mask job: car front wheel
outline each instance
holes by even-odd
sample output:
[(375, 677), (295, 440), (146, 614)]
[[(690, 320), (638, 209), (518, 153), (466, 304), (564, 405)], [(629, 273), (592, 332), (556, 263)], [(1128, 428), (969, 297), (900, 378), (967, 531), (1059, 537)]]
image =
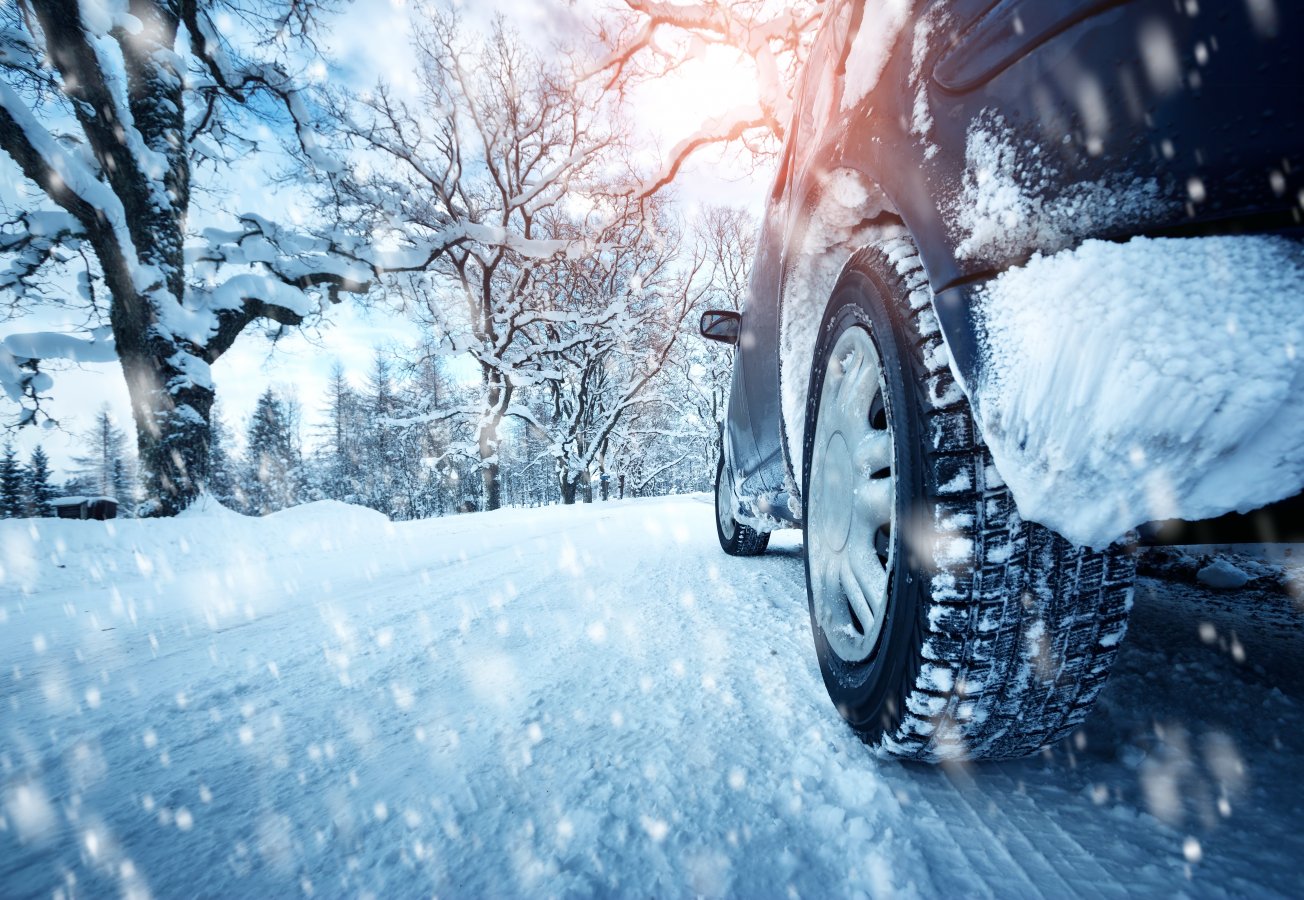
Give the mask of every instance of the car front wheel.
[(804, 445), (805, 549), (808, 598), (816, 648), (826, 687), (839, 712), (869, 743), (893, 754), (915, 759), (1006, 758), (1026, 755), (1072, 731), (1086, 716), (1104, 682), (1126, 626), (1135, 564), (1120, 544), (1099, 552), (1075, 546), (1040, 525), (1022, 520), (973, 423), (967, 400), (952, 377), (920, 262), (909, 240), (897, 239), (857, 252), (836, 287), (823, 319), (810, 377)]

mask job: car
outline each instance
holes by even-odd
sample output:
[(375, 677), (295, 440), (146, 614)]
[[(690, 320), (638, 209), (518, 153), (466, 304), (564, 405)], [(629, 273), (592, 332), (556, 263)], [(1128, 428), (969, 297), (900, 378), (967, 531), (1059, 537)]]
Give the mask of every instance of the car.
[(1198, 242), (1234, 234), (1297, 240), (1304, 196), (1304, 67), (1294, 49), (1304, 43), (1304, 7), (1270, 0), (918, 0), (829, 0), (806, 62), (761, 233), (743, 312), (712, 310), (701, 316), (701, 334), (734, 348), (732, 381), (716, 479), (717, 527), (722, 550), (737, 557), (762, 553), (775, 529), (801, 527), (812, 632), (824, 682), (836, 710), (873, 748), (918, 760), (1024, 757), (1070, 733), (1084, 721), (1107, 676), (1132, 608), (1137, 541), (1223, 540), (1265, 533), (1299, 536), (1304, 506), (1296, 494), (1248, 516), (1243, 508), (1210, 521), (1154, 521), (1102, 545), (1072, 539), (1027, 517), (993, 457), (994, 429), (975, 407), (990, 376), (977, 297), (1005, 273), (1088, 245), (1107, 256), (1137, 238)]

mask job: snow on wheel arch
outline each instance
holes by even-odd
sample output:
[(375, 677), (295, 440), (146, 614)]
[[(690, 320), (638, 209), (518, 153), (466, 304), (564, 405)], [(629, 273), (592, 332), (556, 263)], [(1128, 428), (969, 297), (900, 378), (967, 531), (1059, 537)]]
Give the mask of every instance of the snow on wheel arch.
[[(804, 423), (810, 369), (821, 322), (830, 296), (840, 274), (853, 252), (871, 242), (904, 234), (904, 228), (895, 222), (883, 223), (883, 214), (897, 215), (897, 211), (885, 194), (857, 171), (841, 167), (825, 174), (808, 213), (790, 235), (789, 246), (794, 248), (785, 260), (780, 300), (779, 368), (782, 412), (788, 458), (794, 480), (803, 468)], [(788, 485), (793, 497), (799, 496), (800, 485)]]
[(1270, 235), (1134, 240), (1122, 244), (1093, 240), (1007, 271), (978, 290), (974, 306), (980, 329), (981, 361), (971, 397), (983, 436), (1024, 517), (1050, 527), (1077, 544), (1103, 547), (1144, 522), (1165, 518), (1203, 519), (1234, 511), (1245, 512), (1300, 493), (1304, 481), (1304, 244)]

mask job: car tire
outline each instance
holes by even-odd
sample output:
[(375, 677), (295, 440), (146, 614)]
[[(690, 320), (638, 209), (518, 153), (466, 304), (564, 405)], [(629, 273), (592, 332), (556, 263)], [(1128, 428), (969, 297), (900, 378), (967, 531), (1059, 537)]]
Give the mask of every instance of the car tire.
[(735, 519), (731, 475), (721, 454), (715, 481), (715, 499), (717, 534), (721, 547), (725, 553), (734, 556), (754, 556), (762, 554), (768, 546), (770, 535), (766, 532), (759, 532)]
[(1015, 758), (1027, 755), (1069, 733), (1084, 720), (1104, 682), (1125, 631), (1136, 561), (1122, 544), (1099, 551), (1077, 547), (1043, 526), (1022, 520), (974, 424), (968, 402), (952, 375), (919, 256), (909, 239), (898, 238), (857, 251), (834, 289), (818, 337), (809, 384), (802, 475), (807, 592), (819, 663), (829, 695), (844, 718), (872, 745), (890, 754), (919, 760)]

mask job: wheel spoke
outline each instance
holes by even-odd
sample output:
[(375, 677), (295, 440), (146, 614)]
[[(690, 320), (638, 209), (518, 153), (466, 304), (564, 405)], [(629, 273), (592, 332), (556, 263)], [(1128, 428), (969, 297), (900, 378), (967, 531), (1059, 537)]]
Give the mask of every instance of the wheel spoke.
[(890, 433), (883, 431), (868, 431), (860, 441), (855, 450), (854, 463), (862, 477), (873, 477), (875, 473), (890, 467), (892, 462), (892, 439)]
[(890, 478), (864, 480), (856, 487), (857, 519), (856, 523), (857, 531), (866, 532), (866, 537), (871, 538), (874, 531), (891, 521), (893, 500), (893, 484)]
[(843, 593), (860, 625), (863, 632), (870, 633), (875, 619), (872, 603), (851, 562), (851, 554), (843, 555), (839, 574)]
[(887, 572), (874, 553), (862, 551), (846, 554), (846, 569), (851, 575), (859, 587), (868, 604), (875, 619), (882, 615), (886, 605), (887, 587)]
[(849, 353), (844, 366), (840, 363), (839, 367), (842, 371), (841, 377), (837, 386), (836, 403), (844, 409), (854, 402), (856, 395), (865, 376), (866, 369), (864, 355), (853, 350)]
[(841, 555), (829, 553), (824, 555), (820, 569), (812, 580), (819, 602), (818, 618), (826, 632), (834, 630), (839, 626), (839, 605), (842, 601), (840, 584), (841, 576)]

